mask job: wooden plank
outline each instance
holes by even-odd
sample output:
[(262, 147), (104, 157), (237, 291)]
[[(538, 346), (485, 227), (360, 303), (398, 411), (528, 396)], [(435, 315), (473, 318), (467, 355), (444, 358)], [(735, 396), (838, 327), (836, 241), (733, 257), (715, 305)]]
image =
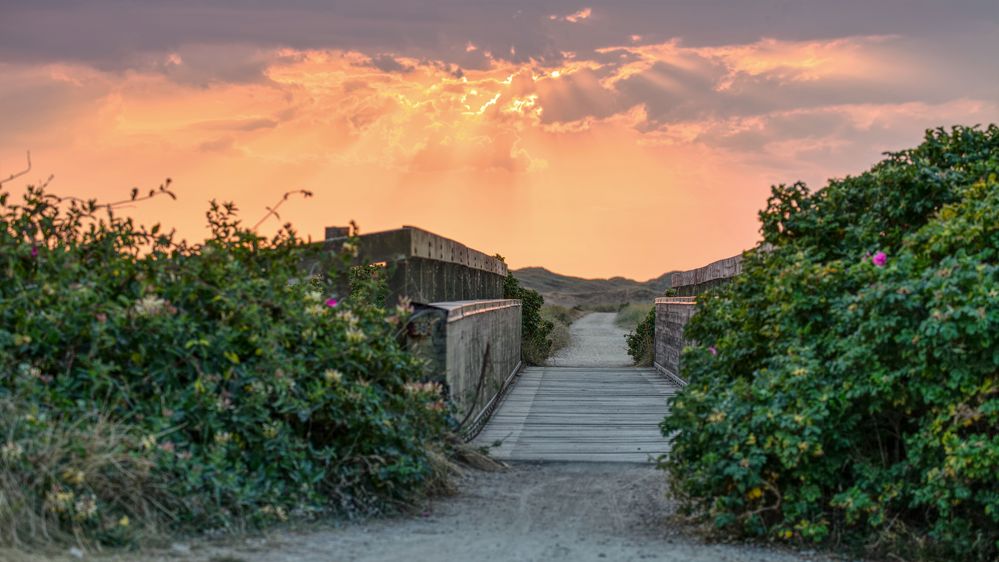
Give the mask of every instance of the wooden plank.
[(492, 446), (491, 453), (500, 459), (587, 462), (644, 462), (669, 451), (669, 441), (660, 434), (659, 425), (668, 410), (667, 399), (679, 389), (652, 369), (609, 367), (532, 367), (526, 369), (475, 441), (477, 445)]

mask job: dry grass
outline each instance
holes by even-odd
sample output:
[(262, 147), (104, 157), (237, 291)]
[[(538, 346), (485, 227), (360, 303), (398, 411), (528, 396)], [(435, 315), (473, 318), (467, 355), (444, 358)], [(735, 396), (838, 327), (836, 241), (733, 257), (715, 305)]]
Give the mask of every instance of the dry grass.
[(587, 312), (579, 308), (572, 308), (555, 305), (543, 305), (541, 312), (542, 317), (553, 322), (554, 327), (550, 337), (553, 343), (550, 353), (553, 354), (559, 350), (568, 346), (571, 340), (570, 333), (570, 325)]
[(633, 331), (636, 327), (648, 314), (654, 305), (650, 303), (630, 303), (617, 311), (617, 315), (614, 322), (620, 327), (629, 331)]
[(87, 549), (97, 548), (98, 543), (130, 543), (140, 536), (147, 539), (155, 535), (170, 512), (165, 503), (167, 497), (153, 475), (153, 461), (127, 426), (99, 415), (84, 416), (74, 419), (46, 419), (45, 415), (31, 411), (9, 398), (1, 398), (0, 406), (0, 444), (3, 453), (0, 457), (0, 546), (17, 547), (34, 547), (56, 544), (74, 544)]

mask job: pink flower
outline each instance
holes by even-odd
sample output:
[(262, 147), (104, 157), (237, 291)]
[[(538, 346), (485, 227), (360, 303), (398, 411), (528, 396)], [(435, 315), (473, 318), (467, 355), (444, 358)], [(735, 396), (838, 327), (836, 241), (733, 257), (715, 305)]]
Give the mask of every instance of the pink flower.
[(873, 264), (878, 267), (882, 267), (886, 264), (887, 260), (887, 255), (883, 252), (879, 250), (871, 259)]
[(708, 349), (712, 356), (716, 356), (718, 352), (715, 346), (710, 346)]
[(330, 298), (325, 301), (325, 305), (330, 308), (335, 307), (338, 305), (338, 300), (334, 298)]
[(38, 249), (37, 245), (33, 245), (30, 254), (32, 258), (37, 258), (39, 252)]

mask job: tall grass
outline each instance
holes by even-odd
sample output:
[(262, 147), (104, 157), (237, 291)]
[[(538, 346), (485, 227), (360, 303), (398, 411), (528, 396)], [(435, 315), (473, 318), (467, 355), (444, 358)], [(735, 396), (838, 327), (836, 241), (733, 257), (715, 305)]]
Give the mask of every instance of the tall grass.
[(635, 329), (638, 324), (646, 317), (654, 305), (650, 303), (630, 303), (616, 311), (618, 312), (614, 322), (623, 329), (631, 331)]
[(573, 322), (583, 316), (586, 312), (580, 308), (576, 307), (571, 308), (557, 305), (545, 305), (541, 310), (542, 317), (552, 322), (554, 326), (550, 336), (552, 342), (551, 353), (553, 354), (559, 350), (568, 346), (571, 342), (570, 327)]
[(131, 542), (137, 534), (148, 537), (172, 517), (171, 506), (180, 500), (169, 495), (153, 471), (156, 451), (149, 448), (135, 428), (102, 415), (94, 414), (74, 419), (41, 420), (46, 414), (6, 397), (0, 400), (0, 422), (3, 453), (0, 457), (0, 544), (19, 546), (35, 546), (52, 542), (75, 543), (82, 547)]

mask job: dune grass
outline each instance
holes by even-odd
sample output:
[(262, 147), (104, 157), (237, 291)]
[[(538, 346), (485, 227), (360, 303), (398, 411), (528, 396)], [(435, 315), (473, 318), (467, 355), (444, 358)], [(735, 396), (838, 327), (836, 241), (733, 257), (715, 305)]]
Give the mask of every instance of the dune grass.
[(617, 315), (614, 322), (620, 327), (626, 330), (632, 331), (648, 314), (654, 305), (651, 303), (646, 303), (630, 303), (621, 308), (617, 311)]
[(571, 308), (557, 305), (544, 305), (541, 313), (544, 318), (551, 321), (554, 326), (550, 336), (552, 342), (551, 353), (553, 354), (559, 350), (568, 346), (571, 340), (570, 331), (570, 325), (586, 313), (583, 309), (576, 307)]

